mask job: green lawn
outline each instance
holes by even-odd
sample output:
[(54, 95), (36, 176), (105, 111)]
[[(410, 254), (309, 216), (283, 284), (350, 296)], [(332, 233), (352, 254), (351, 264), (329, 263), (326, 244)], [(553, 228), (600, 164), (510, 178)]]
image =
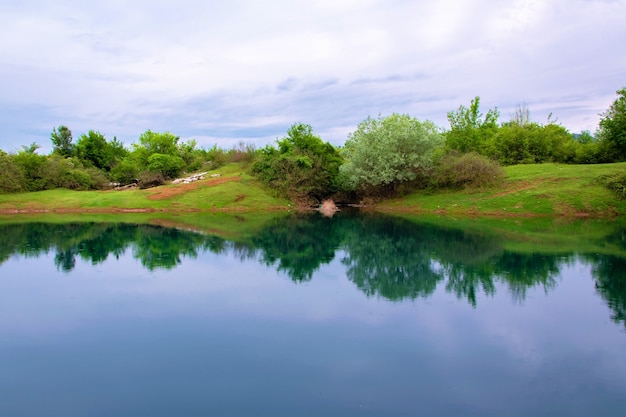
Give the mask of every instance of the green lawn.
[(376, 206), (383, 211), (405, 211), (456, 214), (476, 214), (504, 216), (602, 216), (626, 214), (626, 201), (618, 199), (616, 194), (599, 184), (598, 178), (603, 175), (620, 172), (626, 172), (626, 162), (617, 164), (581, 165), (541, 164), (537, 165), (517, 165), (504, 168), (506, 176), (502, 186), (483, 190), (474, 190), (417, 192), (404, 197), (382, 202)]

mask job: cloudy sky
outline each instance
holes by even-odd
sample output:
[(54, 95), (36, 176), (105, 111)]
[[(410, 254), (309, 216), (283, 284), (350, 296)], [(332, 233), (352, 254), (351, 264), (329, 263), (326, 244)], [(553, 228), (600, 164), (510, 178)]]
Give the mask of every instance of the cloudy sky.
[(3, 0), (0, 4), (0, 149), (13, 152), (34, 141), (42, 146), (42, 154), (51, 151), (49, 136), (53, 126), (68, 125), (76, 138), (91, 129), (131, 145), (144, 130), (169, 131), (185, 139), (195, 138), (202, 147), (229, 147), (241, 140), (258, 145), (274, 142), (295, 122), (308, 123), (326, 141), (341, 145), (357, 124), (369, 116), (403, 113), (447, 127), (446, 113), (480, 95), (482, 112), (498, 106), (502, 121), (508, 120), (517, 106), (527, 104), (533, 120), (544, 124), (550, 114), (572, 132), (596, 129), (599, 116), (616, 97), (614, 92), (626, 84), (626, 0), (303, 0), (191, 0), (165, 1)]

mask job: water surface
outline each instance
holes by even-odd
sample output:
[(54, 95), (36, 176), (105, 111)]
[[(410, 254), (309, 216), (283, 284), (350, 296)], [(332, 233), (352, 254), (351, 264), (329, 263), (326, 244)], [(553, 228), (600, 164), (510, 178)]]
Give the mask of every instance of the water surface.
[(346, 214), (329, 219), (317, 215), (280, 217), (230, 240), (213, 234), (137, 223), (13, 223), (0, 225), (0, 416), (264, 416), (531, 416), (621, 416), (626, 408), (626, 330), (626, 229), (617, 225), (563, 225), (561, 236), (576, 230), (607, 230), (562, 241), (554, 225), (554, 245), (546, 235), (539, 240), (533, 226), (504, 234), (472, 227), (421, 222), (384, 216)]

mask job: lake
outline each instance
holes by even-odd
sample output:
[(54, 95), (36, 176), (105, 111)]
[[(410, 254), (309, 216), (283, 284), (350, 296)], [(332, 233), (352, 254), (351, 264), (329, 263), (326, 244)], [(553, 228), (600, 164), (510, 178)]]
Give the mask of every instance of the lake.
[(261, 219), (238, 215), (155, 218), (118, 222), (83, 221), (63, 222), (4, 217), (0, 224), (0, 416), (491, 416), (623, 416), (626, 412), (626, 226), (621, 222), (494, 219), (406, 218), (374, 214), (340, 213), (330, 219), (315, 213), (276, 215)]

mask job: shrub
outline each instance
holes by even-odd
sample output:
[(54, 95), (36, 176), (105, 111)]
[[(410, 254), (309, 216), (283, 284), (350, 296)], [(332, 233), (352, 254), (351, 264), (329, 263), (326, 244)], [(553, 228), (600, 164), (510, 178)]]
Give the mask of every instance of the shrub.
[(435, 187), (442, 188), (479, 188), (492, 186), (497, 184), (504, 178), (504, 172), (500, 165), (493, 161), (479, 154), (473, 152), (465, 154), (450, 153), (442, 157), (436, 168), (432, 178), (432, 182)]
[(621, 199), (626, 199), (626, 172), (620, 172), (618, 173), (608, 174), (600, 176), (597, 180), (603, 186), (612, 191)]
[(138, 183), (139, 188), (144, 189), (154, 187), (165, 184), (165, 179), (163, 175), (159, 172), (144, 171), (139, 174)]
[(233, 147), (229, 152), (230, 157), (232, 162), (240, 162), (249, 163), (253, 162), (256, 154), (256, 148), (254, 144), (242, 142), (241, 140), (237, 145), (233, 146)]
[(430, 121), (422, 122), (408, 115), (393, 114), (387, 117), (369, 118), (359, 124), (355, 132), (351, 133), (342, 150), (345, 162), (340, 169), (341, 175), (340, 180), (343, 187), (349, 190), (363, 190), (369, 194), (377, 190), (396, 192), (400, 183), (411, 183), (427, 175), (433, 166), (434, 151), (444, 142), (439, 128)]
[(182, 171), (185, 165), (184, 161), (181, 157), (158, 153), (153, 153), (148, 159), (147, 170), (159, 174), (166, 179), (176, 178)]
[(342, 160), (336, 148), (313, 133), (311, 125), (296, 123), (288, 129), (287, 136), (277, 141), (277, 147), (268, 145), (260, 150), (256, 159), (251, 168), (251, 172), (260, 180), (281, 194), (299, 202), (321, 201), (336, 191), (337, 177)]
[(0, 151), (0, 193), (7, 193), (24, 191), (25, 187), (24, 182), (25, 184), (23, 173), (13, 161), (13, 156)]

